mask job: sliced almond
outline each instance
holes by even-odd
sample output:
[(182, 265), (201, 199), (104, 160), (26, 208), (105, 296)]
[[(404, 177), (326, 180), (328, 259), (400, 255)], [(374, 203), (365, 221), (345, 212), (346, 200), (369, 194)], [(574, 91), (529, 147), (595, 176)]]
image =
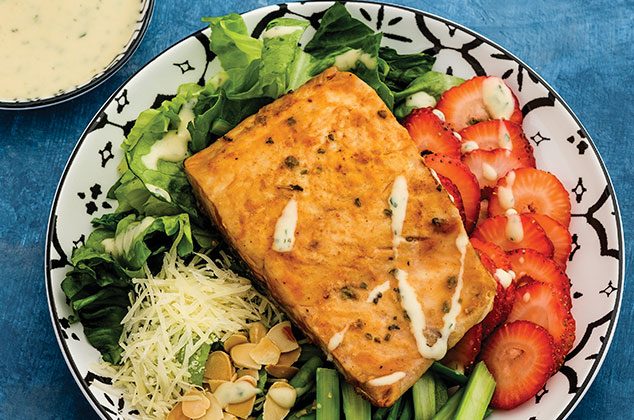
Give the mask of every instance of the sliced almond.
[(200, 391), (196, 389), (194, 389), (187, 392), (182, 398), (182, 411), (184, 415), (192, 419), (197, 419), (203, 417), (207, 411), (211, 404), (209, 399), (205, 396), (204, 392)]
[(289, 352), (298, 348), (299, 346), (292, 332), (291, 325), (289, 321), (285, 321), (279, 323), (270, 329), (268, 333), (267, 332), (267, 337), (279, 348), (281, 352)]
[(224, 414), (222, 409), (216, 398), (211, 394), (207, 394), (207, 398), (210, 400), (210, 405), (206, 412), (204, 416), (198, 420), (224, 420)]
[(256, 397), (255, 395), (243, 402), (235, 404), (229, 404), (225, 409), (226, 412), (243, 419), (248, 417), (251, 413), (255, 402)]
[(295, 403), (297, 395), (295, 388), (289, 384), (285, 382), (275, 382), (269, 389), (267, 395), (267, 399), (270, 398), (278, 405), (283, 408), (292, 408)]
[(253, 378), (257, 381), (259, 378), (259, 371), (254, 369), (239, 369), (237, 373), (237, 378), (239, 378), (245, 376), (249, 376)]
[(239, 344), (247, 343), (248, 339), (245, 335), (241, 334), (234, 334), (229, 337), (224, 343), (224, 348), (226, 352), (230, 352), (231, 348), (236, 345)]
[(235, 381), (236, 383), (241, 382), (246, 382), (257, 388), (257, 386), (258, 380), (254, 377), (250, 375), (246, 375), (244, 376), (239, 378)]
[(175, 405), (167, 416), (166, 420), (189, 420), (189, 418), (183, 413), (182, 408), (182, 402), (180, 402)]
[(260, 340), (266, 336), (267, 332), (266, 328), (263, 324), (259, 322), (252, 323), (249, 329), (249, 341), (256, 344), (260, 342)]
[(269, 365), (265, 366), (265, 369), (268, 374), (275, 378), (280, 378), (289, 379), (293, 377), (297, 373), (299, 369), (297, 367), (278, 365)]
[(218, 387), (219, 386), (223, 383), (228, 382), (232, 382), (230, 381), (214, 379), (208, 379), (205, 381), (208, 385), (211, 393), (215, 392)]
[(249, 353), (253, 360), (257, 363), (262, 365), (273, 364), (277, 364), (281, 353), (279, 348), (267, 337), (264, 337)]
[(222, 351), (213, 351), (207, 359), (205, 366), (204, 377), (209, 379), (224, 380), (230, 381), (234, 373), (234, 368), (231, 362), (231, 359), (228, 354)]
[(280, 358), (277, 364), (280, 365), (286, 366), (290, 366), (296, 362), (299, 358), (301, 354), (301, 347), (299, 347), (294, 350), (287, 352), (285, 352), (281, 353)]
[(259, 370), (261, 368), (261, 364), (257, 363), (250, 355), (251, 350), (255, 348), (257, 344), (251, 343), (243, 343), (233, 347), (230, 352), (233, 363), (237, 366), (251, 369), (255, 369)]

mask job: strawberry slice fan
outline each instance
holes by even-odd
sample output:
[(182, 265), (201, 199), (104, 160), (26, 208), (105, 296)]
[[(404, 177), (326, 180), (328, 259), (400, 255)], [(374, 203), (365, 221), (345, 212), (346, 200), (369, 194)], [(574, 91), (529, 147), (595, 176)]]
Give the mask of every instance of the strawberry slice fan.
[(571, 313), (570, 282), (564, 270), (573, 245), (569, 231), (571, 206), (567, 191), (555, 175), (537, 168), (532, 148), (522, 128), (522, 115), (517, 98), (499, 77), (477, 76), (444, 92), (435, 108), (418, 108), (405, 118), (403, 123), (421, 153), (423, 162), (437, 174), (440, 182), (458, 207), (473, 246), (480, 256), (483, 264), (498, 282), (497, 293), (491, 310), (484, 320), (469, 330), (441, 361), (446, 366), (468, 374), (478, 360), (484, 360), (497, 383), (491, 406), (501, 409), (512, 409), (533, 397), (562, 365), (575, 340), (575, 321)]

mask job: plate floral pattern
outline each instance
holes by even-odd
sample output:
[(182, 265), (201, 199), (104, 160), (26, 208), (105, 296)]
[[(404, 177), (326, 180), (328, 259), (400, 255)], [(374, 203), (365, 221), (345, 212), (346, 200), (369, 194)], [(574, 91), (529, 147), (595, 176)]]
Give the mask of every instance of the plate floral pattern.
[[(622, 228), (617, 201), (609, 177), (597, 150), (582, 125), (556, 92), (533, 71), (510, 53), (483, 37), (457, 24), (427, 13), (399, 6), (376, 3), (349, 2), (345, 5), (354, 16), (376, 30), (384, 32), (383, 43), (404, 53), (425, 51), (438, 57), (433, 69), (466, 78), (478, 75), (495, 75), (504, 79), (518, 97), (524, 118), (524, 129), (534, 148), (538, 167), (556, 174), (569, 192), (572, 205), (571, 231), (573, 246), (567, 271), (572, 283), (573, 313), (577, 322), (576, 341), (561, 370), (553, 376), (536, 396), (521, 406), (509, 412), (494, 411), (490, 419), (537, 420), (564, 419), (569, 415), (589, 387), (604, 359), (616, 326), (621, 300), (624, 276), (624, 252)], [(208, 31), (202, 30), (191, 35), (159, 55), (115, 92), (93, 119), (79, 140), (62, 175), (50, 214), (46, 255), (46, 283), (52, 320), (62, 352), (80, 388), (102, 419), (134, 419), (136, 414), (107, 379), (93, 373), (100, 354), (87, 343), (80, 324), (69, 324), (70, 309), (59, 285), (70, 267), (69, 260), (73, 248), (82, 244), (90, 230), (90, 220), (114, 208), (117, 204), (104, 196), (117, 177), (116, 167), (123, 154), (119, 147), (140, 112), (174, 95), (178, 86), (186, 82), (204, 82), (221, 67), (208, 47)], [(283, 3), (243, 14), (249, 30), (258, 37), (271, 19), (283, 16), (307, 19), (311, 24), (303, 40), (310, 39), (322, 14), (333, 2)]]

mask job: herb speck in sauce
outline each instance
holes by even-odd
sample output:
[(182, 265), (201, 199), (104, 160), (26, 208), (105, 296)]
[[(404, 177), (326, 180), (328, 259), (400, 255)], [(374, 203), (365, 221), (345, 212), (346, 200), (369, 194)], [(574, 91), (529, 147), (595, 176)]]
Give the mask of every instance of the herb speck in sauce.
[(295, 157), (291, 155), (292, 156), (287, 156), (284, 162), (287, 167), (291, 169), (299, 165), (299, 161)]
[(442, 305), (442, 309), (443, 313), (449, 313), (450, 311), (450, 306), (448, 302), (446, 301), (444, 301)]
[(330, 133), (331, 134), (327, 134), (329, 135), (327, 136), (329, 140), (334, 141), (335, 139), (334, 134)]
[(296, 125), (296, 119), (295, 121), (294, 117), (289, 117), (287, 120), (287, 124), (290, 126), (294, 125), (295, 123)]
[(326, 152), (326, 150), (322, 148), (320, 148), (316, 151), (320, 154), (325, 154)]
[(361, 200), (357, 197), (356, 199), (355, 197), (354, 203), (357, 207), (361, 207), (362, 205)]
[(383, 110), (379, 110), (377, 113), (379, 117), (383, 118), (384, 119), (386, 118), (388, 114), (387, 115), (387, 111)]
[(273, 137), (269, 137), (266, 141), (265, 143), (268, 144), (274, 144), (274, 142), (272, 138)]
[(384, 209), (383, 211), (386, 216), (391, 217), (393, 214), (392, 210), (390, 209)]
[(365, 336), (366, 339), (371, 340), (372, 340), (373, 337), (372, 336), (370, 333), (366, 333)]

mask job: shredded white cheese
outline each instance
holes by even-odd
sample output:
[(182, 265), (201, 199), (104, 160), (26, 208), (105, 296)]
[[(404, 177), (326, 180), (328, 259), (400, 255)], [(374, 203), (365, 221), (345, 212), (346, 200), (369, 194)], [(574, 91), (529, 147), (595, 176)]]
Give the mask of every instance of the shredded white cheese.
[[(215, 262), (205, 255), (198, 254), (187, 264), (172, 251), (165, 256), (162, 271), (155, 277), (146, 269), (147, 278), (133, 280), (137, 297), (122, 322), (125, 328), (119, 343), (124, 348), (121, 367), (104, 363), (100, 366), (102, 373), (112, 378), (114, 386), (122, 390), (123, 396), (139, 412), (138, 419), (164, 419), (180, 397), (192, 387), (190, 383), (187, 362), (203, 343), (226, 339), (230, 335), (247, 327), (247, 321), (260, 321), (267, 327), (281, 321), (281, 313), (269, 300), (254, 289), (249, 281), (224, 268), (230, 261)], [(178, 362), (179, 352), (184, 352), (183, 364)]]

